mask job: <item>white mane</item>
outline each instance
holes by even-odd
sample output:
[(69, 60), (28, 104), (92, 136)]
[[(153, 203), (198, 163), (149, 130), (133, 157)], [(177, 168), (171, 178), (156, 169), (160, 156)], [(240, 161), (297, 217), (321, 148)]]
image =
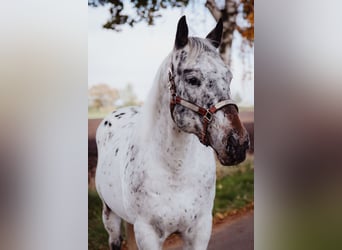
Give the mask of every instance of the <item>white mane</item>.
[(140, 126), (140, 130), (141, 132), (137, 134), (140, 135), (140, 140), (145, 142), (147, 138), (150, 138), (150, 134), (152, 133), (151, 128), (156, 121), (157, 111), (157, 106), (162, 104), (160, 98), (159, 98), (162, 94), (167, 88), (168, 78), (168, 74), (167, 73), (170, 66), (172, 51), (164, 60), (158, 70), (154, 80), (153, 84), (145, 101), (142, 108), (142, 112)]

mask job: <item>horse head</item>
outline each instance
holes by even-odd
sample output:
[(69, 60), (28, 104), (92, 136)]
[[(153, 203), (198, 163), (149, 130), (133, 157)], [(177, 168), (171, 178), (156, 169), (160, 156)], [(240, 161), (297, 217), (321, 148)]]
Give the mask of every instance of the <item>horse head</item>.
[(249, 147), (249, 135), (239, 119), (238, 108), (231, 99), (230, 87), (230, 83), (232, 79), (232, 73), (221, 58), (217, 50), (221, 40), (223, 26), (221, 19), (217, 24), (215, 28), (209, 33), (205, 39), (188, 36), (188, 27), (184, 16), (179, 20), (177, 29), (174, 48), (172, 53), (169, 73), (170, 93), (170, 107), (171, 115), (175, 123), (182, 131), (195, 134), (200, 139), (201, 143), (207, 146), (211, 146), (215, 151), (221, 164), (226, 165), (234, 165), (243, 161), (246, 156), (246, 152)]

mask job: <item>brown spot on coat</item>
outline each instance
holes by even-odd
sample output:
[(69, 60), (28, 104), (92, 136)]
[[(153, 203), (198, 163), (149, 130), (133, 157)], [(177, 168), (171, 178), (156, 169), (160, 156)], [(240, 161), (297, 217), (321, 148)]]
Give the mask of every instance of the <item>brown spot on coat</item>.
[(235, 106), (231, 105), (228, 106), (224, 108), (226, 109), (224, 110), (227, 115), (229, 120), (231, 123), (232, 128), (236, 130), (241, 138), (243, 135), (245, 130), (239, 118), (238, 113), (238, 112)]

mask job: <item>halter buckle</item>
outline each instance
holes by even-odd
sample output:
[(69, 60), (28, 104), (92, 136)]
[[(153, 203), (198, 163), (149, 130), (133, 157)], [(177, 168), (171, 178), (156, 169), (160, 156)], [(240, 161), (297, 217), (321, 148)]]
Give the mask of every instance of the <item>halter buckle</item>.
[(208, 122), (211, 122), (213, 113), (211, 113), (208, 109), (207, 111), (203, 118), (204, 119)]

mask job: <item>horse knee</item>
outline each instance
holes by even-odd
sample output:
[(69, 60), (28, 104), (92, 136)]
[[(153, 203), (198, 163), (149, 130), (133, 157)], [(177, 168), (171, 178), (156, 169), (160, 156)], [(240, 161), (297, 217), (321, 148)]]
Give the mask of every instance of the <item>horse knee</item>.
[(183, 238), (185, 245), (184, 249), (187, 250), (206, 250), (210, 239), (212, 226), (212, 218), (211, 214), (208, 213), (207, 215), (200, 218), (198, 220), (197, 224), (194, 225), (188, 228), (183, 234)]

